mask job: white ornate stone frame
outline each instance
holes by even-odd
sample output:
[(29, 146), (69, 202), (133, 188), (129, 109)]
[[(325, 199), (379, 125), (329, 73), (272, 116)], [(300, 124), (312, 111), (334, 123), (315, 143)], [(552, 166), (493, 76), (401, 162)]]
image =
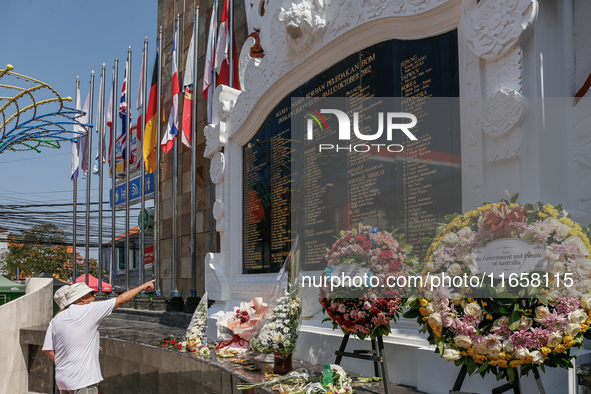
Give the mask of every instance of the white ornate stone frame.
[[(295, 1), (246, 0), (249, 26), (259, 32), (261, 46), (265, 52), (265, 58), (251, 58), (250, 49), (256, 42), (250, 37), (243, 46), (240, 58), (241, 91), (220, 85), (214, 93), (212, 123), (205, 127), (206, 147), (204, 156), (212, 159), (210, 174), (215, 187), (213, 213), (220, 236), (221, 251), (206, 255), (206, 288), (211, 299), (219, 301), (241, 300), (271, 293), (277, 274), (242, 274), (243, 226), (242, 147), (254, 136), (271, 110), (289, 93), (315, 75), (355, 52), (389, 39), (417, 39), (435, 36), (458, 28), (460, 97), (468, 103), (461, 114), (462, 199), (464, 208), (476, 207), (483, 199), (483, 165), (520, 156), (521, 126), (526, 116), (526, 101), (522, 94), (522, 54), (521, 45), (537, 16), (537, 0), (299, 0)], [(514, 116), (503, 117), (503, 122), (497, 122), (490, 114), (499, 104)], [(259, 14), (264, 3), (265, 15)]]

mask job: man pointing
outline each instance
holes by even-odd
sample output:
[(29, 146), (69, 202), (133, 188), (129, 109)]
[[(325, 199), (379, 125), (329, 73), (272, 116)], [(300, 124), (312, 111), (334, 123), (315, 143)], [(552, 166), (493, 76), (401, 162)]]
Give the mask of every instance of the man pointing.
[(103, 380), (100, 369), (99, 358), (99, 343), (100, 337), (98, 328), (103, 319), (110, 315), (113, 310), (127, 303), (142, 291), (149, 291), (154, 289), (154, 279), (113, 298), (103, 301), (95, 302), (94, 290), (83, 283), (78, 283), (58, 289), (54, 295), (54, 299), (60, 308), (60, 312), (53, 318), (49, 325), (42, 350), (55, 362), (55, 377), (60, 394), (99, 394), (98, 383)]

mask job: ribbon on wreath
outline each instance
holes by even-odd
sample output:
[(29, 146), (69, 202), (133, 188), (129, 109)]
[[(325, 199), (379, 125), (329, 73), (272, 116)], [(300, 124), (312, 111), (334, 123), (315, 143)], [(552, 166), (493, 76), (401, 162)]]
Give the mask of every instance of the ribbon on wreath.
[(524, 207), (518, 206), (509, 209), (506, 204), (500, 204), (498, 208), (494, 206), (484, 214), (484, 221), (483, 223), (484, 227), (490, 229), (494, 235), (494, 239), (510, 238), (512, 229), (511, 224), (514, 223), (525, 223), (527, 219), (525, 215), (526, 211)]
[(216, 350), (219, 350), (229, 346), (233, 343), (238, 343), (239, 346), (244, 347), (246, 343), (247, 342), (238, 335), (236, 333), (231, 340), (227, 342), (221, 342), (216, 346)]

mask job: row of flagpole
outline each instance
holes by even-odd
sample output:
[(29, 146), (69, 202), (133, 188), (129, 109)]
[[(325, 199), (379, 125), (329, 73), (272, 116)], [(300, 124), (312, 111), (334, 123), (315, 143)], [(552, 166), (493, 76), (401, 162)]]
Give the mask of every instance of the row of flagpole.
[[(98, 289), (102, 290), (102, 278), (103, 260), (102, 252), (103, 188), (103, 163), (109, 162), (111, 170), (111, 242), (110, 283), (116, 288), (117, 258), (115, 246), (116, 234), (116, 212), (117, 140), (121, 140), (121, 158), (125, 171), (125, 217), (124, 290), (128, 289), (129, 285), (130, 169), (131, 164), (139, 165), (141, 192), (140, 248), (139, 281), (145, 282), (145, 232), (144, 223), (145, 201), (145, 174), (154, 173), (154, 257), (153, 270), (156, 281), (156, 294), (160, 294), (160, 274), (159, 270), (160, 236), (159, 219), (161, 202), (158, 192), (161, 156), (159, 145), (166, 154), (173, 149), (173, 163), (171, 296), (179, 296), (178, 285), (177, 205), (178, 155), (177, 137), (181, 129), (181, 142), (191, 150), (191, 296), (196, 296), (196, 256), (195, 239), (196, 227), (195, 202), (196, 150), (193, 146), (196, 140), (197, 101), (194, 97), (197, 71), (199, 7), (195, 7), (193, 32), (185, 67), (183, 85), (183, 107), (182, 128), (179, 130), (179, 97), (178, 58), (180, 19), (176, 17), (173, 44), (172, 67), (172, 101), (166, 131), (162, 137), (160, 126), (163, 119), (161, 106), (162, 76), (162, 26), (159, 30), (155, 64), (147, 103), (147, 74), (148, 38), (144, 42), (141, 71), (138, 87), (137, 109), (141, 112), (135, 127), (137, 139), (134, 159), (131, 145), (132, 127), (131, 109), (129, 105), (131, 85), (131, 47), (129, 48), (118, 111), (115, 104), (118, 81), (118, 58), (114, 61), (112, 82), (107, 111), (105, 111), (105, 65), (102, 66), (96, 122), (92, 124), (94, 88), (94, 70), (91, 75), (89, 92), (83, 108), (81, 107), (79, 77), (76, 82), (76, 107), (86, 114), (79, 119), (81, 126), (76, 126), (89, 132), (72, 143), (73, 219), (73, 281), (77, 280), (77, 235), (76, 230), (77, 208), (77, 179), (81, 168), (86, 184), (86, 198), (85, 281), (88, 285), (89, 255), (89, 232), (91, 176), (87, 173), (91, 165), (92, 134), (90, 130), (94, 126), (99, 136), (94, 173), (99, 176), (99, 224)], [(213, 87), (223, 84), (238, 88), (235, 48), (232, 31), (232, 0), (225, 0), (218, 35), (217, 20), (217, 0), (214, 1), (207, 44), (203, 85), (203, 94), (207, 101), (207, 121), (211, 123), (211, 108)], [(117, 134), (117, 111), (122, 121), (121, 135)], [(106, 153), (107, 127), (110, 139), (109, 154)]]

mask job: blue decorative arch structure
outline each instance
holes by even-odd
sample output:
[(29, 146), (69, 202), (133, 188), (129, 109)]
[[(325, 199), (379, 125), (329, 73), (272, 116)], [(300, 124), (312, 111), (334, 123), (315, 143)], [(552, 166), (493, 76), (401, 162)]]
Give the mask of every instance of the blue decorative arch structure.
[(0, 154), (7, 150), (18, 151), (34, 150), (38, 152), (43, 148), (59, 148), (61, 142), (75, 140), (82, 135), (85, 135), (92, 125), (79, 123), (78, 119), (85, 114), (82, 111), (67, 107), (63, 103), (72, 101), (71, 97), (63, 97), (53, 88), (48, 84), (30, 77), (12, 72), (13, 67), (9, 64), (5, 69), (0, 69)]

